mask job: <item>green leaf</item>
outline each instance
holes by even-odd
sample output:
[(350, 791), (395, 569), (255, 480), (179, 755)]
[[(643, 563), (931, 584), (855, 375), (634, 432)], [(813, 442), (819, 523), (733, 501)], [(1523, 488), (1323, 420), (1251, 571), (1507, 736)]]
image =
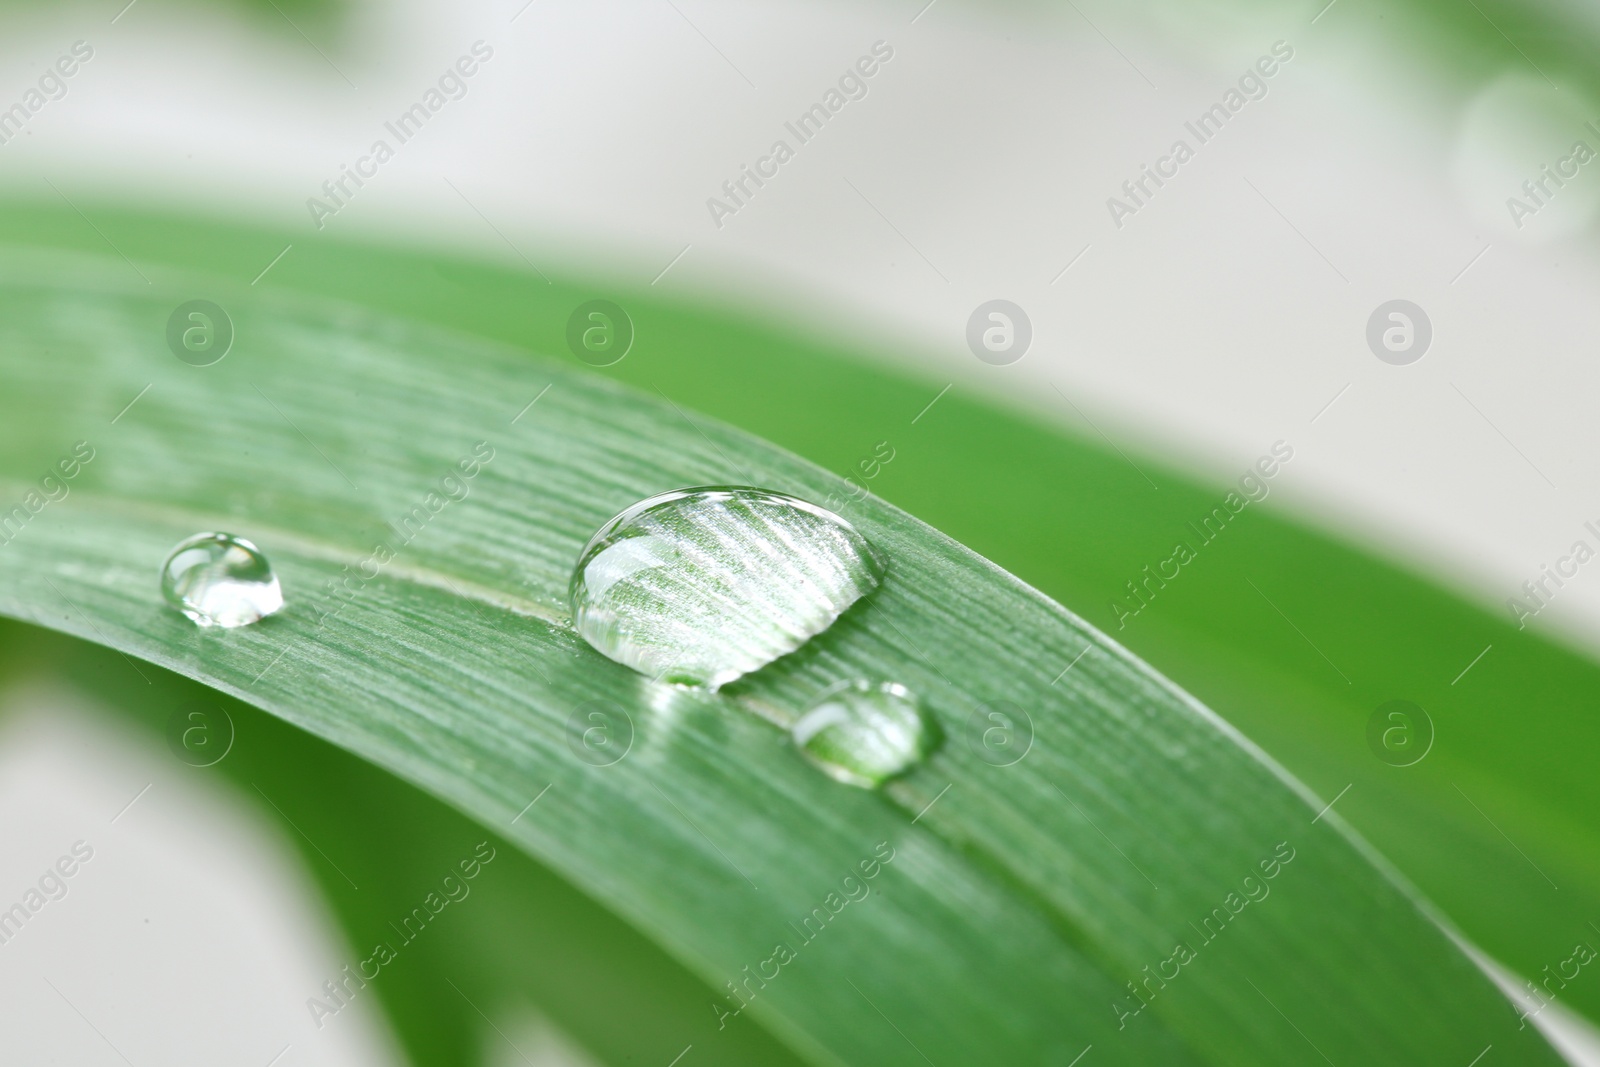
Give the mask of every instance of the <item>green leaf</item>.
[[(706, 1006), (716, 994), (655, 945), (494, 832), (379, 768), (265, 712), (150, 664), (139, 665), (150, 684), (141, 684), (115, 650), (0, 619), (0, 677), (8, 681), (39, 677), (65, 678), (146, 731), (157, 748), (170, 744), (177, 729), (199, 729), (228, 748), (217, 763), (198, 767), (216, 754), (191, 750), (180, 773), (225, 777), (266, 820), (279, 820), (283, 840), (297, 847), (347, 933), (340, 963), (366, 959), (378, 943), (395, 943), (397, 957), (354, 996), (358, 1006), (383, 1005), (413, 1067), (453, 1067), (462, 1063), (517, 1062), (529, 1050), (513, 1026), (536, 1010), (604, 1063), (667, 1063), (693, 1042), (695, 1063), (717, 1067), (802, 1063), (757, 1025), (738, 1025), (719, 1032)], [(457, 876), (456, 899), (404, 945), (394, 929), (442, 885), (451, 872)], [(459, 862), (474, 855), (486, 840), (497, 853), (474, 880), (460, 879)], [(350, 1025), (342, 1010), (307, 1035), (314, 1041)], [(312, 983), (289, 1006), (310, 1015), (305, 1000), (326, 995)], [(163, 1034), (173, 1047), (183, 1047), (180, 1033)]]
[[(0, 609), (199, 678), (370, 759), (494, 827), (629, 919), (715, 986), (746, 981), (751, 1014), (818, 1063), (1066, 1063), (1092, 1045), (1097, 1062), (1468, 1062), (1490, 1044), (1506, 1062), (1558, 1062), (1408, 892), (1311, 796), (1197, 703), (1077, 617), (927, 526), (872, 497), (849, 507), (849, 518), (891, 562), (885, 585), (802, 649), (715, 695), (661, 687), (599, 656), (571, 632), (564, 601), (570, 565), (591, 532), (626, 504), (681, 484), (752, 483), (818, 501), (848, 493), (847, 483), (745, 434), (690, 414), (695, 398), (645, 396), (564, 364), (348, 306), (207, 284), (231, 313), (238, 340), (220, 364), (190, 367), (165, 350), (166, 317), (197, 288), (192, 278), (127, 285), (125, 267), (33, 260), (0, 291), (3, 488), (19, 502), (81, 438), (95, 450), (62, 501), (45, 503), (0, 551)], [(900, 682), (919, 694), (951, 739), (924, 767), (880, 794), (846, 789), (808, 767), (777, 728), (824, 687), (851, 678)], [(159, 603), (153, 575), (167, 548), (192, 532), (221, 528), (252, 538), (276, 564), (291, 606), (244, 631), (200, 631)], [(614, 701), (631, 715), (632, 747), (617, 764), (593, 767), (570, 745), (570, 716), (594, 700)], [(984, 732), (1032, 722), (1026, 756), (999, 767)], [(379, 542), (397, 548), (393, 562), (373, 564)], [(482, 469), (446, 480), (474, 455)]]

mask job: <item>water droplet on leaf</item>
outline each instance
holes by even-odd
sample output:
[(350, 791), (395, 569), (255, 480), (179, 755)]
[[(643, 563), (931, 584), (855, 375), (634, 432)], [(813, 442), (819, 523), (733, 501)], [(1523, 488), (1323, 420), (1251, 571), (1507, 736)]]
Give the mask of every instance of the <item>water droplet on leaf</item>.
[(793, 741), (806, 758), (838, 782), (870, 789), (922, 762), (937, 744), (938, 731), (906, 687), (892, 683), (875, 684), (854, 680), (831, 688), (822, 694), (790, 730)]
[(640, 501), (611, 519), (592, 537), (576, 564), (570, 591), (574, 622), (583, 638), (607, 657), (657, 679), (715, 689), (793, 650), (829, 627), (842, 612), (881, 583), (885, 562), (851, 525), (833, 512), (788, 495), (749, 487), (714, 486), (677, 490)]
[(201, 627), (234, 628), (251, 624), (279, 610), (284, 605), (280, 585), (265, 556), (250, 541), (227, 533), (199, 533), (176, 546), (167, 559), (161, 571), (161, 590), (167, 602)]

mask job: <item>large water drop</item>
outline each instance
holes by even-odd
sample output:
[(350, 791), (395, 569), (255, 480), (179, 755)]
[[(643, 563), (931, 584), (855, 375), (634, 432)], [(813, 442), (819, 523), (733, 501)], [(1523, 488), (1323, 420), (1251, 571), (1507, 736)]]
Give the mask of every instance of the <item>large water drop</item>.
[(715, 689), (795, 649), (830, 626), (845, 609), (880, 584), (885, 562), (850, 524), (832, 512), (792, 496), (750, 487), (715, 486), (683, 489), (648, 498), (622, 511), (599, 529), (579, 556), (570, 586), (573, 617), (581, 636), (604, 655), (656, 679)]
[(937, 743), (938, 733), (907, 688), (894, 683), (872, 684), (861, 680), (837, 685), (824, 692), (792, 727), (791, 738), (805, 757), (836, 781), (871, 789), (919, 764)]
[(201, 627), (234, 628), (251, 624), (279, 610), (284, 605), (280, 584), (265, 556), (249, 541), (228, 533), (199, 533), (176, 545), (161, 569), (161, 590), (167, 602)]

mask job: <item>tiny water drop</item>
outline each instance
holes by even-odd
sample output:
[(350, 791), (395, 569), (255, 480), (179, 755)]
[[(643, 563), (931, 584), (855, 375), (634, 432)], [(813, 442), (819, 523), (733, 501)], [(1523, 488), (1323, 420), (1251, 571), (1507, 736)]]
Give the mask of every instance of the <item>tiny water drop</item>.
[(903, 686), (893, 683), (874, 684), (864, 681), (852, 681), (831, 687), (819, 696), (791, 729), (792, 740), (806, 758), (836, 781), (864, 788), (874, 788), (922, 762), (937, 744), (939, 735), (936, 725), (929, 720), (913, 695)]
[(167, 602), (201, 627), (232, 628), (249, 625), (278, 611), (284, 604), (280, 584), (265, 556), (249, 541), (231, 534), (210, 532), (197, 534), (176, 545), (161, 569), (161, 590)]
[(613, 517), (596, 532), (580, 555), (571, 580), (570, 595), (575, 626), (587, 642), (609, 658), (655, 678), (679, 684), (717, 688), (792, 651), (829, 627), (849, 606), (878, 586), (886, 568), (883, 559), (849, 523), (829, 510), (785, 494), (750, 487), (712, 486), (677, 490), (642, 500)]

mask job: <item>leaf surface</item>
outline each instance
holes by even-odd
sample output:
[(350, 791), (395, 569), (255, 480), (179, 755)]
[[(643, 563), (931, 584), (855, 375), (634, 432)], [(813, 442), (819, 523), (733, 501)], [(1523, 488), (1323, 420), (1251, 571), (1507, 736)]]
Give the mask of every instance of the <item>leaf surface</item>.
[[(596, 654), (571, 631), (564, 598), (571, 564), (592, 531), (628, 503), (685, 484), (750, 483), (822, 502), (847, 490), (841, 480), (664, 395), (635, 392), (563, 363), (346, 305), (244, 291), (223, 294), (238, 338), (222, 363), (190, 367), (165, 350), (166, 319), (195, 283), (161, 275), (134, 289), (112, 267), (35, 260), (0, 289), (1, 489), (20, 502), (80, 439), (95, 450), (63, 500), (44, 504), (0, 551), (0, 610), (122, 649), (133, 685), (144, 659), (230, 692), (397, 773), (516, 841), (634, 923), (785, 1039), (818, 1063), (1067, 1063), (1091, 1046), (1097, 1062), (1468, 1062), (1489, 1044), (1508, 1062), (1557, 1062), (1407, 891), (1308, 793), (1196, 702), (1061, 606), (902, 512), (872, 497), (851, 506), (848, 516), (891, 562), (885, 585), (802, 649), (715, 695), (662, 687)], [(899, 681), (920, 695), (950, 737), (926, 765), (881, 795), (843, 788), (804, 764), (780, 730), (818, 690), (846, 678)], [(249, 536), (276, 564), (291, 605), (280, 615), (240, 632), (201, 631), (159, 603), (154, 572), (172, 543), (205, 528)], [(595, 700), (621, 706), (633, 735), (626, 757), (606, 767), (586, 761), (571, 724)]]

